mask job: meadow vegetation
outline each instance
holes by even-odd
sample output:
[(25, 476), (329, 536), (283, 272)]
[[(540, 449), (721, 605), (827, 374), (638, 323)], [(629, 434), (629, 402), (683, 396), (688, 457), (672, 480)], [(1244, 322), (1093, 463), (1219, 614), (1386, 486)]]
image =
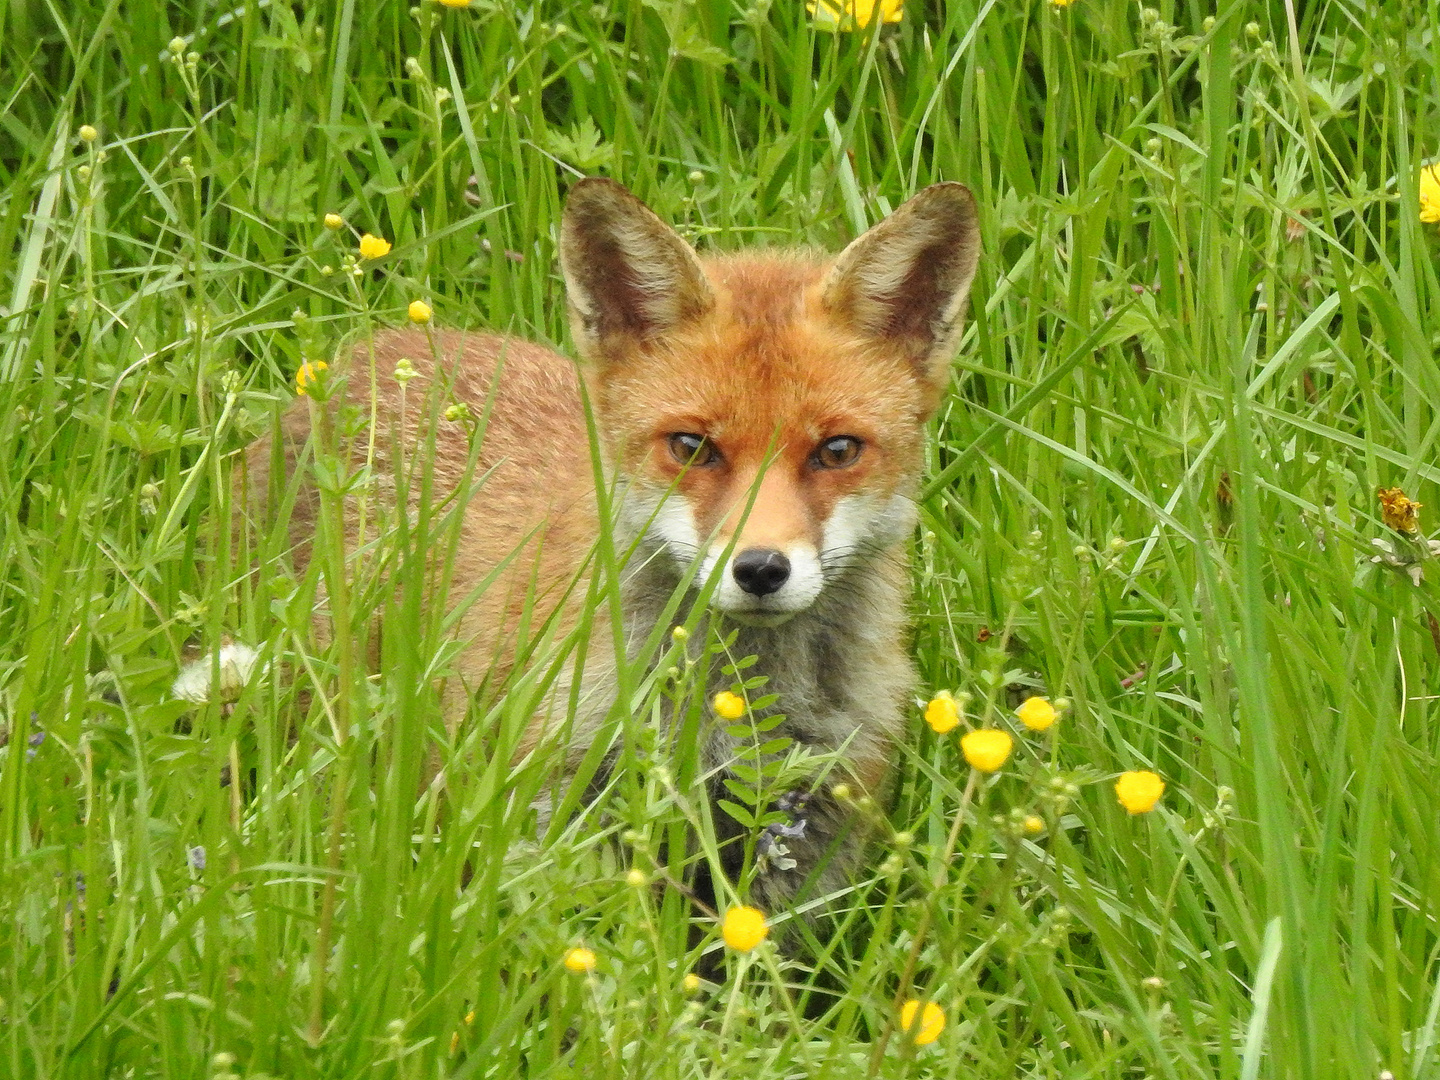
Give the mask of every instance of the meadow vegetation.
[[(18, 1078), (836, 1077), (1433, 1078), (1440, 1075), (1439, 589), (1426, 537), (1440, 505), (1437, 250), (1440, 186), (1423, 168), (1440, 145), (1440, 13), (1422, 0), (910, 0), (899, 23), (861, 27), (791, 0), (269, 4), (14, 1), (0, 6), (0, 1009), (0, 1075)], [(877, 834), (869, 869), (814, 922), (767, 911), (769, 938), (737, 950), (680, 886), (715, 855), (711, 809), (699, 799), (693, 731), (715, 716), (693, 675), (724, 642), (658, 627), (645, 657), (623, 672), (612, 745), (621, 765), (591, 805), (563, 789), (543, 828), (529, 806), (551, 774), (510, 752), (565, 653), (613, 626), (534, 632), (534, 661), (480, 698), (453, 736), (439, 718), (452, 602), (421, 598), (422, 554), (454, 540), (452, 507), (441, 503), (386, 536), (375, 558), (393, 570), (331, 597), (337, 633), (314, 636), (315, 575), (345, 556), (331, 544), (307, 576), (244, 574), (283, 534), (230, 534), (235, 451), (269, 430), (303, 363), (317, 364), (426, 303), (435, 325), (506, 330), (565, 346), (555, 230), (567, 185), (593, 172), (621, 180), (699, 245), (842, 244), (928, 182), (964, 180), (979, 201), (985, 250), (950, 400), (938, 418), (915, 550), (916, 707), (891, 804), (856, 803)], [(226, 693), (196, 705), (172, 690), (185, 664), (229, 642), (257, 652)], [(762, 732), (737, 812), (760, 816), (792, 779)], [(1009, 732), (1013, 750), (992, 772), (970, 767), (960, 737), (975, 727)], [(1034, 732), (1013, 711), (1028, 694), (1067, 701), (1053, 725)], [(596, 589), (612, 588), (626, 553), (600, 544)], [(1158, 773), (1166, 789), (1147, 812), (1144, 785), (1114, 788), (1133, 771)], [(447, 792), (423, 784), (431, 759), (446, 765)], [(484, 416), (438, 416), (483, 436)], [(392, 246), (363, 259), (362, 233)], [(691, 718), (669, 742), (665, 716)]]

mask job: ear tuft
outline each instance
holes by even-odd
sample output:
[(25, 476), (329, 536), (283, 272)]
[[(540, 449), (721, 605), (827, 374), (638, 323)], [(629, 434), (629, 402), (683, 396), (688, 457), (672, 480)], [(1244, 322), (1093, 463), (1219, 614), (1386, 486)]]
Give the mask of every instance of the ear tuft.
[(715, 298), (694, 250), (643, 203), (620, 184), (602, 177), (579, 180), (568, 195), (561, 225), (560, 260), (566, 282), (574, 337), (583, 356), (596, 359), (618, 344), (639, 344), (657, 338), (711, 311)]
[(963, 323), (966, 303), (978, 262), (980, 245), (975, 202), (968, 188), (958, 183), (939, 183), (926, 188), (845, 248), (835, 261), (822, 286), (822, 305), (847, 327), (868, 337), (898, 346), (908, 354), (926, 380), (941, 388), (948, 379), (948, 369)]

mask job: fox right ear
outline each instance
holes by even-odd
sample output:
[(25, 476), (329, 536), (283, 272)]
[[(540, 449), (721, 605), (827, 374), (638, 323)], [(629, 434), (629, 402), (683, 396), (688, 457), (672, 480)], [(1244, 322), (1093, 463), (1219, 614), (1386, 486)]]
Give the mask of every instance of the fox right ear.
[(597, 359), (616, 343), (644, 343), (702, 316), (714, 307), (714, 295), (695, 252), (679, 235), (622, 185), (602, 177), (579, 180), (568, 195), (561, 224), (560, 261), (566, 283), (573, 335), (583, 357)]

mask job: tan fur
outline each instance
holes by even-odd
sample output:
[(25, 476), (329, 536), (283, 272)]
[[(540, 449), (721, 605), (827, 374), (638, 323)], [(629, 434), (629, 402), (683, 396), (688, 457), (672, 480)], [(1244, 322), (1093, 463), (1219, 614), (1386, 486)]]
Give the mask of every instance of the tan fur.
[[(623, 620), (632, 643), (649, 634), (690, 562), (725, 547), (813, 553), (823, 582), (798, 611), (713, 614), (739, 633), (738, 655), (757, 654), (791, 738), (821, 750), (843, 748), (845, 779), (867, 791), (883, 793), (914, 677), (905, 649), (909, 568), (906, 550), (927, 420), (940, 402), (978, 251), (973, 202), (960, 184), (928, 188), (829, 263), (782, 252), (702, 259), (632, 195), (609, 181), (587, 180), (573, 190), (562, 227), (562, 254), (573, 323), (607, 468), (621, 479), (616, 541), (639, 548), (622, 586)], [(509, 671), (524, 610), (534, 623), (557, 611), (562, 630), (579, 616), (588, 559), (600, 529), (577, 373), (573, 363), (541, 346), (487, 335), (436, 334), (436, 359), (425, 334), (411, 329), (379, 336), (372, 366), (362, 350), (349, 364), (346, 397), (377, 420), (350, 448), (353, 461), (372, 460), (375, 495), (393, 500), (399, 461), (414, 461), (436, 407), (426, 387), (484, 414), (493, 388), (493, 409), (466, 502), (450, 597), (454, 600), (511, 560), (462, 618), (460, 675), (471, 689)], [(809, 876), (819, 890), (841, 887), (858, 853), (846, 808), (816, 790), (805, 806), (806, 835), (786, 840), (797, 866), (757, 877), (754, 894), (762, 903), (783, 904)], [(572, 732), (571, 761), (583, 751), (613, 698), (614, 659), (599, 633), (581, 673), (582, 707)], [(434, 427), (433, 500), (464, 486), (468, 447), (462, 427), (441, 422)], [(285, 469), (293, 470), (310, 428), (310, 405), (302, 400), (284, 417)], [(676, 432), (701, 434), (722, 456), (704, 467), (677, 461), (669, 440)], [(718, 722), (705, 734), (705, 753), (719, 792), (735, 746)], [(846, 468), (819, 468), (816, 447), (838, 436), (858, 437), (864, 449)], [(289, 525), (302, 565), (314, 523), (314, 496), (303, 496)], [(272, 449), (264, 440), (246, 455), (252, 491), (267, 488)], [(391, 373), (402, 356), (421, 372), (403, 394)], [(535, 746), (557, 721), (545, 715), (534, 722), (521, 750)], [(358, 515), (350, 514), (351, 544), (360, 544)], [(743, 594), (745, 603), (781, 602)], [(713, 690), (730, 682), (716, 670)]]

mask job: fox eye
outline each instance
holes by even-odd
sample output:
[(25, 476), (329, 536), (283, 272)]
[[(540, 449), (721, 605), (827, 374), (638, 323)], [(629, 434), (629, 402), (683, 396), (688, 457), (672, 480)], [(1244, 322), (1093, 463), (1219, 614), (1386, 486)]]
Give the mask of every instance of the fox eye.
[(839, 436), (822, 441), (812, 454), (812, 462), (817, 467), (827, 469), (838, 469), (850, 466), (858, 459), (864, 444), (857, 436)]
[(686, 432), (678, 432), (668, 436), (668, 447), (672, 456), (677, 462), (694, 467), (702, 467), (712, 465), (719, 461), (720, 455), (711, 442), (703, 435)]

